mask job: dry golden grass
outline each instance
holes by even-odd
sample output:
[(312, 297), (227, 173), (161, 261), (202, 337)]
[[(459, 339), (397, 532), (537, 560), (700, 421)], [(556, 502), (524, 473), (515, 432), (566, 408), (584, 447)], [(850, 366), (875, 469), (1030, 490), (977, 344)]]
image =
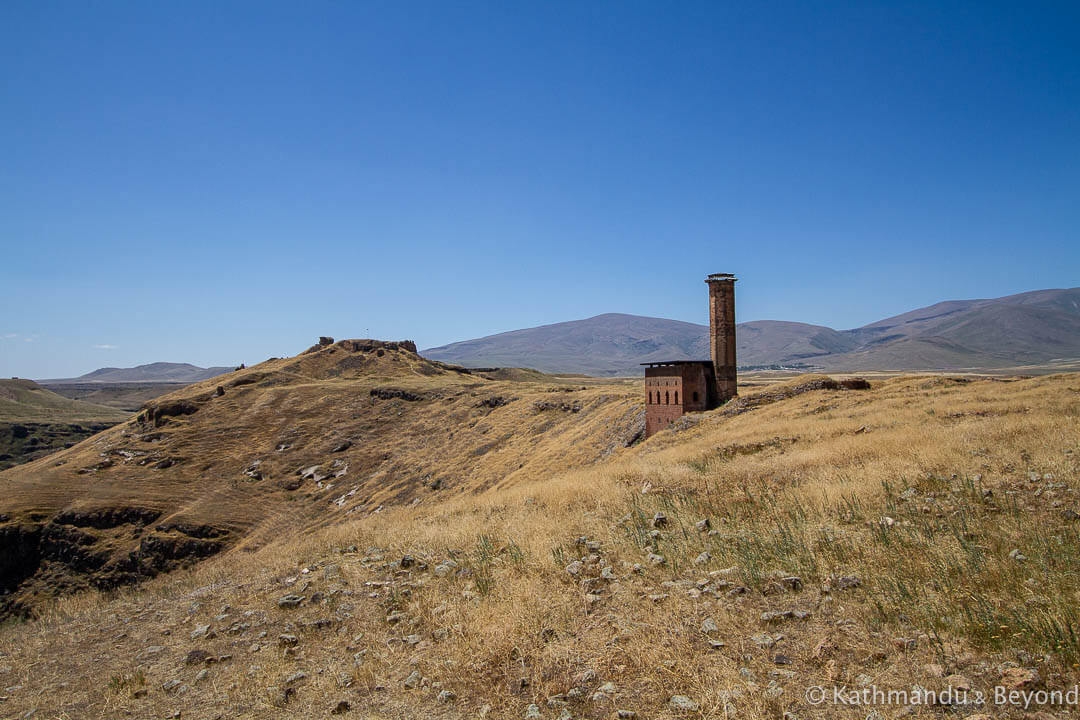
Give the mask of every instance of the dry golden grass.
[[(21, 584), (15, 598), (30, 605), (62, 583), (69, 585), (109, 584), (150, 569), (144, 557), (132, 572), (129, 557), (143, 553), (149, 542), (188, 544), (201, 541), (176, 528), (210, 528), (214, 538), (235, 552), (248, 552), (283, 536), (339, 523), (383, 506), (436, 502), (453, 495), (476, 493), (495, 486), (548, 477), (558, 471), (599, 461), (624, 445), (642, 408), (636, 386), (553, 378), (532, 373), (521, 380), (498, 380), (452, 371), (406, 350), (368, 341), (344, 341), (317, 351), (265, 363), (178, 390), (151, 403), (156, 407), (185, 401), (198, 409), (191, 414), (168, 416), (158, 424), (134, 417), (69, 449), (0, 473), (0, 559), (6, 553), (4, 533), (46, 531), (57, 512), (89, 519), (94, 513), (137, 513), (154, 519), (144, 528), (125, 522), (109, 527), (77, 519), (58, 529), (77, 540), (61, 559), (79, 555), (73, 562), (46, 561), (39, 576)], [(298, 470), (314, 468), (314, 475), (301, 479)]]
[[(545, 717), (608, 718), (625, 709), (644, 719), (674, 717), (670, 696), (686, 695), (698, 708), (681, 716), (717, 718), (845, 717), (939, 716), (946, 708), (809, 706), (803, 695), (808, 685), (942, 688), (958, 672), (977, 690), (990, 691), (1010, 665), (1037, 669), (1045, 688), (1067, 688), (1080, 678), (1077, 463), (1080, 448), (1080, 378), (1061, 375), (1013, 381), (902, 377), (882, 381), (869, 391), (806, 392), (735, 415), (716, 410), (682, 433), (665, 432), (605, 462), (411, 506), (392, 506), (206, 563), (116, 595), (81, 594), (56, 601), (37, 620), (7, 627), (0, 635), (0, 686), (20, 685), (0, 707), (14, 715), (35, 707), (45, 717), (160, 717), (181, 709), (184, 717), (323, 717), (342, 699), (361, 717), (523, 717), (530, 703)], [(1022, 716), (1017, 708), (967, 706), (958, 715)], [(211, 665), (181, 662), (192, 648), (228, 658)], [(278, 608), (277, 599), (290, 592), (306, 597), (299, 608)], [(790, 611), (809, 615), (771, 622), (762, 613)], [(200, 624), (210, 624), (217, 637), (190, 638)], [(294, 650), (279, 645), (280, 634), (297, 636)], [(659, 511), (668, 519), (653, 536), (653, 516)], [(858, 577), (859, 586), (841, 589), (839, 577)], [(580, 574), (571, 577), (565, 566), (584, 558)], [(414, 689), (404, 685), (413, 671), (423, 678)], [(1052, 707), (1053, 716), (1070, 715), (1076, 708)], [(183, 689), (161, 690), (173, 678)], [(708, 518), (712, 533), (694, 526)]]

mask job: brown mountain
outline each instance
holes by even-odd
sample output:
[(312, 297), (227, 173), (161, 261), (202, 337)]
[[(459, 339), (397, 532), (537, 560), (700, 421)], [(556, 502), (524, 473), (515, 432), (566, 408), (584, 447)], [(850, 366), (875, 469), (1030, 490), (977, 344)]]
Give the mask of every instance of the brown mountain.
[(40, 383), (54, 384), (69, 383), (125, 383), (132, 382), (145, 383), (149, 382), (160, 383), (190, 383), (202, 381), (232, 371), (233, 367), (216, 367), (204, 368), (187, 363), (156, 362), (128, 368), (107, 367), (98, 369), (75, 378), (67, 378), (40, 380)]
[[(781, 366), (831, 370), (910, 370), (1000, 368), (1080, 360), (1080, 288), (1035, 291), (1000, 298), (943, 302), (854, 329), (839, 331), (823, 326), (781, 321), (756, 321), (738, 324), (738, 358), (742, 367)], [(707, 327), (693, 323), (621, 314), (606, 314), (587, 319), (518, 330), (424, 350), (425, 357), (475, 367), (494, 365), (532, 367), (546, 372), (600, 375), (637, 375), (640, 362), (671, 359), (707, 359)]]

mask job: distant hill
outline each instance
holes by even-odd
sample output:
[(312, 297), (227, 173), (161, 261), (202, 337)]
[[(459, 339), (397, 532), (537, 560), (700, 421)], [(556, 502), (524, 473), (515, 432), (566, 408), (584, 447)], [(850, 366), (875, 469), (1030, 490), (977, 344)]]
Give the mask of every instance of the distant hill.
[[(741, 367), (779, 366), (831, 370), (906, 370), (1000, 368), (1080, 359), (1080, 288), (1035, 291), (1000, 298), (943, 302), (843, 332), (823, 326), (781, 321), (754, 321), (737, 325), (738, 360)], [(424, 350), (425, 357), (466, 366), (520, 366), (553, 373), (579, 372), (594, 375), (632, 375), (640, 373), (639, 362), (708, 358), (708, 329), (706, 325), (623, 314), (606, 314), (586, 319), (509, 332)]]
[(199, 382), (232, 371), (234, 367), (216, 367), (204, 368), (186, 363), (157, 362), (129, 368), (117, 368), (113, 367), (101, 368), (76, 378), (43, 380), (39, 382), (51, 384), (68, 383), (118, 383), (135, 382), (143, 383), (152, 382), (189, 383)]
[(63, 397), (39, 386), (29, 379), (0, 380), (0, 470), (39, 458), (74, 444), (129, 417), (130, 413), (121, 410)]
[(75, 423), (94, 422), (119, 422), (129, 417), (130, 413), (121, 410), (63, 397), (40, 386), (31, 380), (20, 379), (0, 380), (0, 422), (46, 422), (50, 423), (61, 422)]

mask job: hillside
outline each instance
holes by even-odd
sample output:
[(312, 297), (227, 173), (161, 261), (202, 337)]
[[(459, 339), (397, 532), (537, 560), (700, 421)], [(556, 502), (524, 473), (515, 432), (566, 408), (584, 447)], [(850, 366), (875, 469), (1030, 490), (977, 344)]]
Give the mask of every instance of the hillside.
[(206, 380), (231, 371), (233, 367), (216, 367), (204, 368), (186, 363), (157, 362), (128, 368), (117, 368), (113, 367), (101, 368), (75, 378), (48, 379), (39, 381), (44, 384), (83, 383), (190, 383)]
[(534, 381), (494, 380), (418, 357), (412, 344), (359, 340), (317, 345), (297, 357), (278, 359), (185, 387), (151, 402), (144, 412), (65, 451), (0, 473), (0, 577), (9, 595), (0, 600), (9, 612), (26, 610), (51, 593), (83, 587), (113, 588), (226, 550), (250, 552), (283, 534), (330, 524), (389, 505), (420, 503), (545, 476), (559, 469), (594, 462), (628, 443), (643, 425), (636, 386), (600, 386), (552, 378)]
[(129, 417), (130, 413), (113, 408), (66, 398), (45, 389), (28, 379), (0, 380), (0, 470), (47, 455), (54, 451), (74, 444), (89, 436)]
[[(944, 302), (850, 330), (838, 331), (824, 326), (778, 321), (754, 321), (737, 325), (738, 358), (741, 367), (785, 366), (832, 371), (1002, 369), (1080, 361), (1080, 287), (1066, 290), (1043, 290), (993, 299)], [(708, 359), (707, 325), (620, 314), (606, 314), (583, 320), (508, 332), (421, 351), (428, 358), (470, 366), (501, 365), (533, 367), (546, 372), (580, 372), (600, 376), (640, 374), (639, 363), (659, 360)]]
[(117, 382), (113, 383), (99, 382), (63, 382), (41, 384), (45, 388), (64, 397), (131, 412), (137, 411), (144, 405), (159, 396), (173, 392), (188, 383), (164, 382)]
[[(177, 468), (212, 466), (215, 511), (255, 520), (257, 504), (281, 508), (276, 517), (193, 569), (155, 578), (132, 592), (75, 595), (41, 607), (40, 618), (0, 628), (0, 675), (6, 714), (69, 717), (210, 717), (527, 718), (866, 718), (865, 704), (808, 703), (806, 688), (902, 691), (909, 697), (872, 711), (884, 717), (1031, 717), (1066, 717), (1059, 705), (1032, 715), (990, 702), (995, 689), (1064, 691), (1080, 681), (1077, 607), (1080, 519), (1080, 382), (1075, 374), (1015, 380), (893, 377), (866, 391), (830, 391), (809, 377), (746, 391), (739, 402), (592, 463), (598, 429), (621, 422), (620, 384), (566, 392), (478, 380), (391, 350), (381, 360), (338, 346), (227, 379), (226, 394), (152, 430), (133, 423), (105, 434), (95, 449), (153, 433), (190, 458)], [(259, 488), (305, 463), (345, 456), (351, 469), (369, 461), (330, 451), (348, 436), (377, 464), (381, 451), (422, 462), (402, 436), (415, 423), (434, 454), (462, 484), (442, 492), (409, 485), (386, 466), (341, 509), (329, 500), (360, 479), (352, 476), (324, 494), (310, 478), (283, 503)], [(265, 481), (232, 483), (243, 462), (273, 456), (278, 439), (290, 438), (303, 460), (280, 463)], [(475, 454), (470, 477), (446, 440), (450, 433), (474, 454), (484, 427), (492, 437), (501, 412), (509, 417), (507, 449)], [(50, 538), (98, 537), (117, 516), (100, 513), (54, 523)], [(484, 482), (485, 461), (524, 440), (509, 466), (526, 463), (513, 482)], [(225, 462), (190, 452), (205, 437), (197, 426), (215, 427), (230, 447)], [(584, 402), (579, 413), (528, 410), (525, 399), (577, 397)], [(168, 482), (168, 471), (131, 463), (123, 468), (146, 487)], [(211, 513), (195, 471), (186, 484), (193, 501), (181, 512)], [(380, 398), (389, 376), (402, 391), (441, 394), (418, 400)], [(91, 479), (100, 502), (122, 480), (118, 474)], [(494, 409), (474, 405), (495, 390), (519, 398)], [(164, 535), (161, 518), (143, 524), (144, 541)], [(566, 433), (557, 443), (538, 433), (537, 415), (554, 423), (547, 433)], [(363, 416), (365, 432), (340, 432), (353, 414)], [(0, 479), (26, 493), (25, 476), (7, 472)], [(268, 435), (250, 425), (272, 419)], [(303, 412), (311, 404), (327, 422)], [(295, 426), (278, 412), (300, 415)]]
[(63, 397), (40, 386), (33, 381), (21, 379), (0, 380), (0, 422), (84, 422), (117, 421), (127, 418), (128, 413), (112, 408)]

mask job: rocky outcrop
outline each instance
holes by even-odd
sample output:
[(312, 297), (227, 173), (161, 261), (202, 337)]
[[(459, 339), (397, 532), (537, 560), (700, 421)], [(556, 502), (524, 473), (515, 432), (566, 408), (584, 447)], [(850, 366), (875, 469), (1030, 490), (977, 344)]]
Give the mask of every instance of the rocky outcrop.
[(766, 405), (793, 397), (808, 392), (819, 390), (870, 390), (870, 383), (862, 378), (852, 378), (837, 380), (827, 377), (813, 379), (796, 385), (783, 386), (776, 389), (771, 389), (748, 396), (735, 398), (722, 406), (720, 414), (725, 416), (737, 415), (760, 406)]
[(21, 583), (36, 572), (40, 564), (40, 552), (41, 526), (23, 525), (13, 525), (0, 527), (0, 592), (11, 592)]
[(85, 439), (114, 425), (114, 423), (0, 423), (0, 470), (37, 459), (44, 456), (69, 447)]
[(349, 352), (365, 352), (393, 350), (403, 350), (415, 354), (417, 350), (415, 343), (409, 340), (397, 341), (383, 341), (367, 339), (355, 339), (343, 340), (336, 343), (332, 337), (320, 337), (319, 342), (306, 350), (303, 354), (314, 353), (332, 347), (340, 348)]
[(424, 399), (422, 395), (398, 388), (374, 388), (370, 390), (370, 397), (381, 399), (400, 399), (412, 402), (419, 401)]
[(137, 418), (142, 422), (149, 422), (155, 427), (162, 426), (168, 417), (184, 416), (196, 413), (199, 409), (199, 405), (189, 400), (172, 400), (153, 405), (147, 405), (145, 412)]
[(160, 524), (148, 530), (161, 513), (152, 509), (129, 507), (112, 507), (87, 510), (66, 509), (44, 522), (8, 522), (0, 528), (0, 618), (15, 614), (27, 614), (34, 598), (82, 588), (110, 589), (144, 579), (220, 552), (230, 541), (228, 530), (208, 525), (173, 522)]

